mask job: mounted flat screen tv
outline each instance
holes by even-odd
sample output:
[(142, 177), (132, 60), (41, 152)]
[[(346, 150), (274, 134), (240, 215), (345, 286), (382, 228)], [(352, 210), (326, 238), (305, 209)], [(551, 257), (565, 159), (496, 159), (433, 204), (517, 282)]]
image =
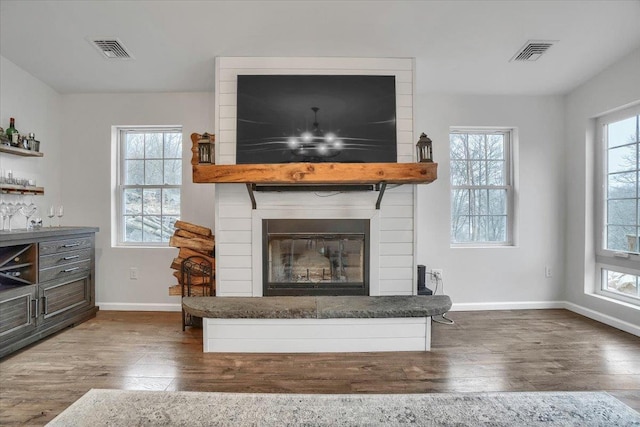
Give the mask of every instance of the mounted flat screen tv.
[(303, 162), (344, 162), (348, 163), (397, 162), (395, 76), (343, 75), (239, 75), (237, 85), (237, 115), (236, 164), (247, 164)]

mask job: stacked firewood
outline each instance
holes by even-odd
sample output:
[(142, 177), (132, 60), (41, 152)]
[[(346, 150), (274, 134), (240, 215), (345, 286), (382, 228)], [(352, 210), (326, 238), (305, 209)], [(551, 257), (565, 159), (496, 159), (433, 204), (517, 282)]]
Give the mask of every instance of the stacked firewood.
[(183, 262), (189, 258), (196, 256), (201, 258), (195, 259), (192, 270), (191, 281), (193, 293), (197, 295), (204, 295), (208, 293), (203, 290), (203, 284), (207, 284), (210, 279), (206, 271), (199, 271), (199, 264), (203, 259), (211, 263), (211, 276), (214, 277), (215, 271), (215, 238), (212, 232), (209, 228), (187, 222), (178, 220), (175, 224), (175, 230), (174, 235), (170, 238), (169, 245), (179, 249), (178, 255), (172, 262), (171, 269), (175, 270), (173, 273), (179, 284), (169, 287), (169, 295), (182, 295), (182, 270)]

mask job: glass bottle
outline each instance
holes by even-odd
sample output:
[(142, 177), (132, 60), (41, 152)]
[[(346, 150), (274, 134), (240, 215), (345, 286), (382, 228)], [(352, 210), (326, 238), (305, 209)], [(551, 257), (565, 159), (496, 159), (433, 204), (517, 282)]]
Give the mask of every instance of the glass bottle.
[(18, 143), (19, 133), (15, 127), (15, 120), (14, 118), (10, 118), (10, 125), (8, 129), (7, 127), (6, 134), (10, 141), (12, 145), (17, 145)]

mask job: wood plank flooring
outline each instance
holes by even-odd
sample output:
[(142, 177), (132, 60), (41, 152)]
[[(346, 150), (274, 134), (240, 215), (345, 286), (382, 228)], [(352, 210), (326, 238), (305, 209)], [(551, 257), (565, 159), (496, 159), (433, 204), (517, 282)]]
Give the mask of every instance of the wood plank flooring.
[(517, 311), (455, 312), (449, 314), (455, 325), (433, 324), (432, 352), (323, 354), (202, 354), (201, 329), (181, 331), (180, 313), (120, 312), (99, 312), (96, 318), (37, 343), (0, 361), (0, 425), (43, 425), (92, 388), (238, 392), (322, 393), (406, 393), (506, 391), (559, 391), (606, 390), (640, 412), (640, 338), (564, 310), (525, 310)]

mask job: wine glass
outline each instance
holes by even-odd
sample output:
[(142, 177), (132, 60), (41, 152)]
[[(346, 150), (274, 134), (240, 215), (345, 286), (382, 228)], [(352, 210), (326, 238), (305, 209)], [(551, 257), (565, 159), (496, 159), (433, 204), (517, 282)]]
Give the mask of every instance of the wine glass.
[(4, 231), (5, 226), (5, 222), (8, 216), (8, 207), (6, 202), (5, 202), (3, 198), (0, 202), (0, 215), (2, 218), (2, 231)]
[(52, 227), (52, 219), (55, 215), (55, 207), (52, 205), (48, 207), (47, 216), (49, 218), (50, 222), (50, 227)]
[(64, 214), (64, 210), (63, 205), (59, 205), (57, 209), (57, 213), (56, 214), (59, 219), (58, 227), (59, 226), (60, 228), (61, 224), (61, 218), (62, 218)]
[(16, 202), (15, 203), (15, 213), (18, 214), (23, 215), (23, 208), (27, 206), (26, 203), (24, 203), (22, 198), (21, 198)]
[(14, 216), (18, 209), (18, 208), (17, 204), (11, 203), (7, 203), (7, 211), (6, 215), (7, 215), (9, 221), (9, 225), (8, 230), (10, 233), (12, 231), (11, 224), (11, 220), (13, 216)]
[(29, 220), (37, 211), (37, 205), (31, 200), (30, 204), (28, 204), (24, 203), (20, 210), (21, 214), (25, 216), (26, 218), (26, 228), (28, 231), (29, 227)]

